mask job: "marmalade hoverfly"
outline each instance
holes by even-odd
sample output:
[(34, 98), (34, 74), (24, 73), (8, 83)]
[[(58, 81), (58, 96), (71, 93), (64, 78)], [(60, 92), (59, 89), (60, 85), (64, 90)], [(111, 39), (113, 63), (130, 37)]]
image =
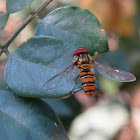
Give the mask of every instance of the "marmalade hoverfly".
[(44, 88), (45, 90), (49, 90), (62, 86), (60, 80), (67, 76), (72, 76), (71, 72), (74, 68), (75, 66), (76, 70), (75, 72), (78, 72), (78, 76), (75, 79), (75, 86), (71, 92), (75, 89), (78, 83), (76, 81), (80, 75), (81, 83), (82, 81), (82, 86), (87, 96), (93, 96), (95, 92), (95, 80), (94, 67), (96, 67), (97, 68), (99, 73), (108, 78), (116, 81), (123, 82), (131, 82), (136, 80), (136, 77), (132, 74), (116, 68), (114, 67), (105, 65), (100, 63), (96, 61), (93, 61), (90, 55), (88, 50), (83, 48), (84, 47), (81, 47), (76, 50), (75, 49), (74, 55), (73, 53), (74, 59), (73, 64), (64, 69), (64, 70), (53, 77), (45, 83)]

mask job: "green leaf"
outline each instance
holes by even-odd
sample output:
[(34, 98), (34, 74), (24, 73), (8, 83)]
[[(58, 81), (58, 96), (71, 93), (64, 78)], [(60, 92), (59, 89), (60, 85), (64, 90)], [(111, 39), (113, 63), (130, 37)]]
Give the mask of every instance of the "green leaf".
[(108, 47), (107, 36), (96, 17), (89, 11), (85, 9), (79, 7), (75, 7), (67, 6), (65, 7), (59, 8), (55, 10), (48, 14), (38, 26), (35, 33), (35, 36), (43, 35), (47, 36), (51, 36), (59, 39), (64, 41), (64, 42), (70, 46), (71, 45), (76, 47), (78, 46), (82, 46), (90, 51), (91, 56), (92, 54), (93, 56), (94, 52), (103, 53), (108, 51), (109, 49)]
[(68, 137), (67, 137), (63, 127), (58, 117), (49, 105), (40, 99), (25, 98), (21, 97), (20, 97), (8, 91), (4, 90), (0, 90), (0, 118), (0, 133), (1, 139), (10, 140), (16, 140), (20, 139), (25, 140), (54, 140), (52, 139), (59, 140), (68, 140)]
[(63, 41), (50, 37), (35, 37), (30, 39), (27, 43), (23, 43), (11, 56), (8, 61), (5, 68), (5, 78), (4, 76), (5, 81), (11, 90), (15, 92), (17, 94), (22, 96), (31, 97), (40, 97), (38, 98), (45, 97), (43, 98), (49, 97), (53, 98), (66, 96), (70, 94), (69, 92), (74, 88), (75, 84), (74, 80), (64, 81), (65, 86), (63, 86), (63, 85), (55, 90), (49, 91), (44, 89), (44, 84), (51, 78), (55, 75), (57, 74), (68, 66), (72, 64), (71, 59), (73, 59), (73, 48), (70, 48), (63, 43)]
[[(30, 39), (27, 43), (23, 43), (11, 56), (8, 61), (5, 68), (4, 74), (4, 78), (6, 83), (11, 90), (15, 93), (21, 96), (30, 97), (49, 98), (53, 98), (67, 96), (71, 94), (70, 92), (75, 86), (75, 74), (77, 77), (78, 73), (75, 71), (73, 72), (71, 76), (65, 75), (67, 76), (63, 77), (63, 75), (57, 80), (61, 80), (62, 84), (59, 88), (55, 88), (52, 90), (45, 90), (44, 88), (44, 84), (51, 78), (55, 75), (64, 70), (64, 69), (72, 64), (71, 60), (73, 59), (73, 53), (76, 48), (71, 46), (71, 47), (66, 46), (63, 42), (63, 41), (50, 37), (35, 37)], [(79, 79), (79, 85), (75, 90), (75, 92), (81, 89), (82, 89), (81, 81)], [(62, 81), (61, 78), (62, 78), (64, 79)], [(68, 76), (70, 79), (66, 77)]]
[(0, 35), (1, 35), (3, 31), (9, 17), (9, 14), (2, 12), (0, 12)]
[(25, 8), (31, 4), (33, 0), (7, 0), (7, 6), (6, 4), (7, 8), (6, 6), (7, 9), (8, 14), (9, 13), (13, 13), (21, 10)]

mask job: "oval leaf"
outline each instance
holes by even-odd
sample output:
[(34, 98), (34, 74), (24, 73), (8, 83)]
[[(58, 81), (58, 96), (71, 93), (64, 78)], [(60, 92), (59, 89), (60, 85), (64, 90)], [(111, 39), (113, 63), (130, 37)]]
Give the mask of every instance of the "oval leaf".
[(70, 80), (64, 81), (65, 86), (64, 87), (62, 83), (62, 86), (58, 88), (51, 91), (49, 89), (49, 91), (44, 89), (44, 84), (51, 78), (55, 75), (57, 74), (68, 66), (72, 64), (71, 60), (73, 59), (73, 51), (74, 51), (72, 47), (70, 48), (63, 43), (63, 41), (54, 38), (48, 37), (35, 37), (30, 39), (27, 43), (24, 43), (13, 53), (9, 59), (5, 68), (4, 75), (5, 82), (6, 82), (10, 89), (19, 95), (29, 97), (49, 97), (53, 98), (66, 96), (70, 94), (69, 92), (73, 89), (75, 85), (75, 81), (74, 80)]
[[(30, 39), (27, 43), (23, 43), (11, 56), (8, 61), (5, 68), (4, 74), (4, 78), (6, 83), (13, 92), (21, 96), (32, 97), (40, 97), (38, 98), (45, 97), (43, 98), (48, 97), (53, 98), (66, 96), (71, 94), (70, 92), (75, 86), (75, 82), (73, 76), (74, 75), (71, 75), (70, 79), (63, 77), (63, 76), (58, 79), (62, 82), (61, 86), (55, 89), (51, 90), (45, 90), (44, 88), (44, 84), (51, 78), (58, 73), (63, 70), (68, 66), (72, 64), (71, 59), (72, 61), (73, 57), (74, 47), (69, 47), (64, 44), (63, 41), (50, 37), (35, 37)], [(80, 85), (76, 87), (75, 91), (81, 90), (82, 86), (80, 80), (79, 81)], [(71, 74), (79, 74), (76, 71)], [(62, 77), (63, 79), (62, 81), (61, 79)]]
[(6, 6), (7, 9), (8, 14), (9, 13), (13, 13), (21, 10), (25, 8), (32, 3), (33, 0), (7, 0), (7, 6), (6, 4), (7, 8)]
[(0, 13), (0, 35), (1, 35), (3, 31), (9, 17), (9, 14), (1, 12)]
[(91, 55), (95, 54), (94, 53), (94, 52), (103, 53), (108, 51), (109, 50), (108, 47), (107, 36), (104, 30), (101, 26), (99, 22), (95, 16), (89, 11), (85, 9), (79, 7), (75, 7), (67, 6), (65, 7), (59, 8), (55, 10), (48, 14), (38, 26), (35, 33), (36, 36), (43, 35), (48, 36), (52, 36), (54, 37), (62, 40), (69, 45), (75, 46), (75, 47), (79, 46), (83, 46), (83, 47), (88, 49), (89, 50)]
[(22, 139), (23, 140), (40, 140), (38, 139), (45, 140), (54, 140), (52, 139), (58, 140), (62, 139), (63, 140), (68, 140), (68, 137), (67, 137), (63, 127), (58, 117), (49, 105), (40, 99), (32, 99), (20, 97), (8, 91), (4, 90), (0, 90), (0, 112), (1, 110), (0, 117), (0, 133), (1, 139), (10, 140)]

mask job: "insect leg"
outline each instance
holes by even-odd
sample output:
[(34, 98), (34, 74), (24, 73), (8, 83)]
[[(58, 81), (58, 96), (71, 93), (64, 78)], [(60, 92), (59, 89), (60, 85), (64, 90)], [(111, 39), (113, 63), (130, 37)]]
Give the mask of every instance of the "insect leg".
[(70, 93), (75, 89), (78, 84), (76, 80), (78, 79), (79, 75), (78, 75), (75, 80), (76, 85), (75, 86), (70, 92)]
[(72, 60), (68, 60), (71, 61), (73, 63), (75, 62)]
[(98, 75), (96, 74), (94, 74), (94, 75), (97, 80)]
[(96, 66), (91, 65), (91, 68), (94, 68)]
[[(93, 66), (93, 64), (96, 62), (92, 60), (92, 66), (91, 67), (93, 68), (97, 66)], [(95, 74), (94, 75), (97, 79), (98, 75)]]

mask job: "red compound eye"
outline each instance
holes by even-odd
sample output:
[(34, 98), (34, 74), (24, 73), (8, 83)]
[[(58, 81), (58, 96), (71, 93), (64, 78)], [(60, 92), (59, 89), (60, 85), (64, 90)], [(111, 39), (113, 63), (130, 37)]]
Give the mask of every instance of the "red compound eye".
[(73, 56), (78, 54), (83, 53), (89, 54), (89, 51), (86, 49), (80, 48), (76, 50), (75, 51), (73, 55)]

